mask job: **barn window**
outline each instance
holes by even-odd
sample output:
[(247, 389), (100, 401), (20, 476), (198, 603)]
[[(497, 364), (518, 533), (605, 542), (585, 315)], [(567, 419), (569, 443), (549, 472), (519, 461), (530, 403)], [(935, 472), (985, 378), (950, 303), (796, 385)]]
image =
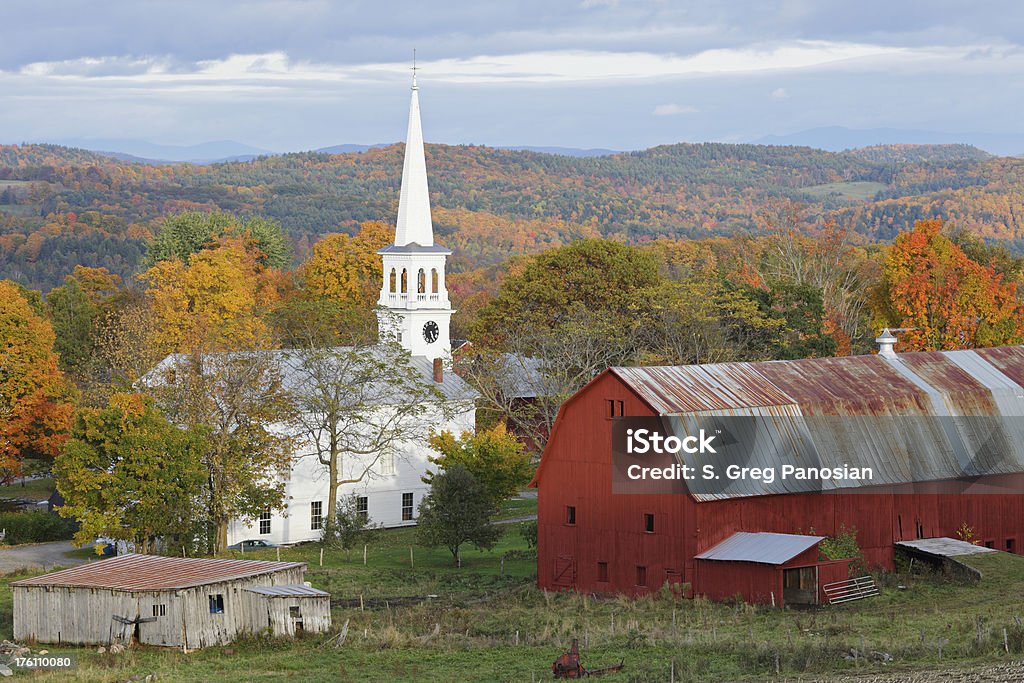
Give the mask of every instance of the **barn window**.
[(259, 517), (259, 534), (271, 534), (271, 515), (270, 511), (263, 511)]
[(299, 606), (289, 606), (289, 613), (290, 617), (295, 618), (300, 618), (300, 610)]
[(356, 512), (363, 520), (367, 519), (368, 515), (368, 498), (364, 496), (356, 498)]
[(319, 530), (323, 528), (323, 505), (322, 501), (312, 501), (310, 505), (311, 517), (311, 530)]
[(1015, 539), (1011, 538), (1007, 538), (1005, 542), (1005, 546), (1006, 552), (1011, 553), (1015, 553)]
[(984, 543), (985, 548), (994, 549), (994, 541), (992, 540), (986, 540)]
[(646, 566), (636, 566), (636, 586), (647, 586), (647, 570)]
[(608, 418), (621, 417), (624, 415), (624, 402), (620, 400), (608, 399), (606, 402), (606, 413)]
[(597, 562), (597, 582), (608, 582), (608, 562)]
[(654, 522), (654, 514), (648, 513), (644, 513), (644, 528), (647, 533), (653, 533), (655, 529)]
[(575, 506), (566, 506), (566, 525), (576, 525), (576, 510)]
[(166, 604), (153, 604), (152, 607), (152, 617), (159, 617), (166, 616)]
[(222, 594), (209, 595), (209, 607), (210, 613), (217, 614), (224, 612), (224, 599)]
[(402, 521), (411, 521), (413, 518), (413, 504), (414, 502), (413, 493), (402, 493)]

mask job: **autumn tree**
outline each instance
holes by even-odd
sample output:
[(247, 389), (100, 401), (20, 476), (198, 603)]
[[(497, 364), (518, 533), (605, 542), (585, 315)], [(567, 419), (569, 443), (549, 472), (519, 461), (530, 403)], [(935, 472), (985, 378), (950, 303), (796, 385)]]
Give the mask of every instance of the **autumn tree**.
[(304, 293), (308, 298), (332, 300), (350, 307), (371, 310), (374, 306), (381, 288), (381, 265), (377, 251), (393, 241), (393, 228), (379, 221), (363, 222), (359, 232), (353, 237), (343, 233), (327, 235), (313, 246), (313, 255), (300, 267)]
[(201, 458), (204, 477), (203, 517), (207, 525), (209, 550), (218, 554), (226, 549), (228, 524), (233, 519), (252, 520), (264, 511), (285, 508), (284, 487), (292, 464), (295, 440), (291, 433), (295, 413), (282, 380), (280, 368), (270, 354), (255, 349), (230, 353), (207, 353), (197, 350), (190, 354), (170, 357), (145, 378), (161, 409), (174, 423), (188, 429), (205, 430), (204, 447)]
[[(447, 430), (430, 436), (429, 445), (440, 454), (429, 460), (443, 470), (459, 465), (466, 468), (482, 487), (495, 509), (505, 500), (514, 496), (529, 482), (532, 472), (529, 455), (525, 451), (523, 444), (510, 433), (502, 422), (493, 427), (473, 433), (465, 432), (458, 437)], [(429, 472), (424, 481), (429, 484), (436, 474)]]
[(75, 416), (71, 434), (54, 466), (57, 487), (66, 502), (58, 509), (62, 516), (76, 519), (80, 527), (74, 538), (80, 546), (100, 536), (133, 542), (140, 553), (152, 552), (158, 538), (176, 544), (180, 540), (191, 546), (191, 537), (195, 531), (204, 476), (201, 461), (205, 435), (198, 429), (184, 430), (170, 423), (156, 408), (151, 397), (138, 394), (114, 394), (106, 408), (83, 408)]
[(53, 459), (66, 439), (72, 410), (72, 394), (58, 366), (58, 359), (53, 350), (55, 338), (52, 326), (32, 308), (14, 283), (0, 280), (0, 479), (6, 481), (18, 474), (26, 458)]
[(903, 350), (935, 350), (982, 347), (1019, 343), (1024, 339), (1024, 310), (1018, 297), (1016, 283), (1005, 281), (1002, 273), (997, 273), (994, 267), (975, 262), (958, 246), (941, 232), (943, 226), (939, 220), (918, 221), (913, 231), (899, 235), (887, 254), (880, 282), (876, 290), (876, 315), (881, 326), (914, 328), (900, 335)]
[(189, 256), (187, 262), (174, 259), (160, 261), (139, 276), (145, 284), (155, 322), (148, 339), (149, 344), (162, 353), (185, 352), (200, 346), (227, 349), (251, 347), (256, 341), (269, 339), (269, 329), (263, 314), (279, 300), (281, 280), (278, 272), (261, 266), (259, 259), (240, 239), (223, 240), (217, 247), (202, 250)]

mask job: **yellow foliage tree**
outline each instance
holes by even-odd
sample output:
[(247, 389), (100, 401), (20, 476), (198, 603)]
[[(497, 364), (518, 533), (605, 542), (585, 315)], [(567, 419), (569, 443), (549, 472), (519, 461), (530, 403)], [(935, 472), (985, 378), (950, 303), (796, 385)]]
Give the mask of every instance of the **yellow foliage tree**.
[(262, 314), (280, 299), (280, 274), (259, 264), (256, 256), (246, 249), (244, 243), (236, 238), (224, 239), (219, 246), (192, 254), (186, 263), (176, 260), (160, 261), (139, 276), (145, 285), (156, 324), (151, 328), (149, 342), (162, 353), (185, 352), (201, 347), (217, 350), (228, 350), (258, 346), (270, 335)]
[(310, 298), (330, 299), (347, 306), (367, 309), (373, 307), (381, 286), (380, 258), (376, 252), (393, 241), (393, 231), (387, 224), (377, 221), (363, 223), (359, 232), (354, 238), (344, 234), (330, 234), (313, 246), (313, 256), (302, 266), (301, 274), (305, 284), (305, 292)]

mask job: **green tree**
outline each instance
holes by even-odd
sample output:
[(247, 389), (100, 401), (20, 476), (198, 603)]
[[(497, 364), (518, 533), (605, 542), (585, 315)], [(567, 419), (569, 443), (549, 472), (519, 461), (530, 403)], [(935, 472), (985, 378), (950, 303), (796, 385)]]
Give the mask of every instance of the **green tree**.
[(199, 430), (183, 430), (172, 424), (157, 410), (151, 397), (135, 394), (114, 394), (105, 409), (87, 408), (76, 413), (70, 439), (55, 462), (54, 471), (57, 487), (66, 502), (59, 510), (62, 516), (77, 519), (80, 525), (74, 539), (81, 546), (100, 536), (134, 542), (141, 553), (152, 552), (157, 540), (185, 539), (194, 532), (204, 476), (201, 460), (205, 435)]
[(255, 255), (262, 266), (278, 269), (285, 269), (291, 265), (292, 246), (283, 228), (275, 221), (257, 216), (245, 219), (223, 212), (204, 213), (200, 212), (185, 212), (167, 217), (156, 235), (149, 243), (145, 263), (148, 267), (165, 260), (176, 260), (186, 263), (190, 256), (206, 249), (214, 248), (222, 238), (240, 238)]
[[(532, 472), (529, 456), (520, 441), (510, 434), (502, 422), (489, 429), (474, 433), (464, 432), (459, 438), (447, 431), (432, 435), (429, 441), (430, 446), (442, 455), (430, 458), (431, 462), (446, 470), (458, 465), (469, 471), (483, 488), (494, 509), (498, 508), (501, 502), (517, 494), (519, 490), (529, 482)], [(425, 483), (431, 483), (436, 474), (430, 472), (424, 479)]]
[(429, 494), (420, 503), (417, 533), (419, 542), (426, 547), (443, 546), (451, 552), (456, 565), (461, 567), (460, 547), (469, 542), (479, 549), (488, 550), (494, 547), (501, 535), (502, 530), (491, 522), (494, 509), (486, 490), (464, 466), (455, 465), (434, 475)]
[(64, 285), (51, 290), (46, 299), (47, 309), (56, 337), (54, 349), (58, 353), (60, 368), (71, 375), (80, 375), (95, 356), (93, 332), (97, 311), (77, 281), (69, 276)]

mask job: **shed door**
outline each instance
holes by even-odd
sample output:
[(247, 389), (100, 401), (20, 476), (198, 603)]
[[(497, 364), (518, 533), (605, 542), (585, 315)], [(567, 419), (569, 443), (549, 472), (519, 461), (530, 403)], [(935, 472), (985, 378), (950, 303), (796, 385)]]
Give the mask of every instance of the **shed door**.
[(783, 600), (787, 604), (801, 604), (810, 605), (817, 604), (818, 590), (818, 566), (809, 566), (789, 569), (785, 569), (783, 574), (784, 588)]
[(552, 583), (556, 586), (571, 587), (575, 585), (575, 564), (574, 557), (562, 555), (556, 558), (554, 562), (553, 575)]

